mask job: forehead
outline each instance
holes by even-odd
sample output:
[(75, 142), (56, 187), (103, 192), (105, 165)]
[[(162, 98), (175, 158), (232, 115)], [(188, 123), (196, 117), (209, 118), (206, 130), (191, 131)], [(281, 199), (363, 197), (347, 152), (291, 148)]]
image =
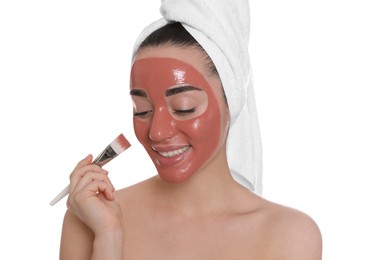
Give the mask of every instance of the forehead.
[[(162, 46), (163, 47), (148, 47), (140, 50), (134, 58), (131, 74), (131, 88), (140, 88), (133, 82), (139, 79), (144, 80), (146, 84), (152, 84), (155, 80), (148, 80), (149, 77), (153, 77), (158, 78), (158, 75), (164, 75), (163, 72), (158, 70), (156, 65), (146, 67), (146, 73), (141, 75), (139, 71), (143, 72), (141, 69), (134, 71), (138, 64), (143, 62), (141, 61), (155, 58), (157, 62), (160, 58), (162, 60), (167, 59), (176, 60), (177, 64), (181, 64), (184, 65), (197, 73), (197, 82), (182, 82), (184, 83), (199, 85), (198, 79), (201, 77), (207, 87), (202, 86), (200, 87), (208, 88), (206, 92), (212, 92), (218, 99), (223, 98), (222, 86), (220, 79), (216, 76), (210, 76), (207, 68), (204, 54), (195, 47)], [(184, 75), (178, 70), (175, 75), (177, 79), (181, 79)], [(186, 79), (188, 80), (191, 78), (187, 75)], [(166, 82), (166, 89), (168, 86)], [(141, 76), (138, 76), (139, 73)]]
[(137, 53), (133, 62), (143, 59), (148, 58), (170, 58), (178, 60), (184, 63), (189, 64), (194, 68), (201, 74), (206, 74), (206, 68), (205, 64), (206, 64), (205, 58), (201, 51), (194, 47), (179, 47), (171, 45), (164, 45), (166, 46), (154, 47), (148, 47), (141, 50)]
[(164, 89), (176, 86), (185, 85), (191, 85), (210, 90), (210, 86), (202, 74), (196, 70), (193, 66), (177, 59), (162, 57), (153, 57), (151, 58), (143, 58), (135, 61), (132, 68), (131, 75), (131, 88), (142, 88), (155, 90)]

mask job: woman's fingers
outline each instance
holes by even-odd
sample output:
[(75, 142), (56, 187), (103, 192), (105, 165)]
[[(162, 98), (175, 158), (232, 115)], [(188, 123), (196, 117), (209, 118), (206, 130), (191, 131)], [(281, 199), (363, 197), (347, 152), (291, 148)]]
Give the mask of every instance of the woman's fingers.
[(73, 192), (77, 192), (83, 189), (88, 185), (93, 182), (104, 182), (108, 184), (110, 189), (113, 191), (115, 191), (115, 189), (111, 182), (111, 181), (106, 174), (103, 174), (95, 172), (87, 172), (81, 177), (79, 181), (76, 185), (73, 191)]
[[(98, 200), (102, 200), (101, 195), (103, 195), (106, 200), (108, 200), (112, 201), (115, 199), (113, 187), (108, 183), (103, 181), (96, 180), (87, 184), (82, 190), (76, 191), (73, 195), (71, 199), (78, 205), (84, 205), (89, 198), (94, 197), (98, 198)], [(69, 201), (69, 207), (75, 203), (70, 203), (72, 201)]]
[(90, 183), (86, 188), (87, 190), (91, 191), (96, 192), (97, 196), (99, 199), (103, 199), (101, 197), (102, 193), (106, 199), (112, 201), (116, 198), (115, 197), (114, 193), (115, 189), (110, 185), (108, 183), (102, 182), (92, 182), (94, 183)]
[(94, 172), (106, 175), (108, 174), (108, 172), (100, 167), (100, 166), (94, 164), (90, 164), (92, 163), (92, 157), (93, 156), (89, 155), (88, 156), (79, 162), (73, 171), (70, 175), (70, 191), (73, 192), (78, 183), (84, 175), (88, 172)]
[(68, 202), (70, 199), (75, 202), (80, 200), (81, 203), (83, 203), (82, 201), (92, 196), (96, 196), (100, 197), (99, 193), (103, 194), (107, 200), (114, 200), (114, 193), (115, 189), (110, 180), (107, 176), (108, 172), (99, 166), (92, 163), (93, 156), (89, 155), (79, 162), (73, 171), (70, 176), (70, 189)]

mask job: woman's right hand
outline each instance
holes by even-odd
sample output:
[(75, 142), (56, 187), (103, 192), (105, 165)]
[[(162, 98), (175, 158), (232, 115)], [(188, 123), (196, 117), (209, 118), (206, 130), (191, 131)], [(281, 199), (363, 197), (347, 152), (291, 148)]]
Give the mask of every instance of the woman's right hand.
[(122, 215), (120, 206), (114, 196), (115, 189), (107, 175), (109, 173), (99, 166), (92, 163), (92, 156), (88, 155), (87, 157), (79, 162), (73, 171), (70, 176), (70, 190), (67, 205), (70, 210), (77, 216), (94, 232), (95, 236), (110, 234), (114, 232), (122, 230)]

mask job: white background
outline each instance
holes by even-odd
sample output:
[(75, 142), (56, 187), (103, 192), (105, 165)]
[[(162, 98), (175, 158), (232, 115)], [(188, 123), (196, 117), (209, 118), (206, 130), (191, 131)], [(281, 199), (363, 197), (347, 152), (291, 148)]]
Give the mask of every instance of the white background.
[[(68, 175), (76, 163), (89, 153), (96, 155), (121, 132), (131, 141), (133, 147), (107, 166), (116, 187), (122, 188), (151, 176), (155, 172), (147, 156), (136, 140), (132, 128), (130, 99), (128, 93), (130, 57), (133, 43), (143, 27), (159, 17), (159, 0), (112, 1), (39, 1), (4, 1), (0, 2), (0, 116), (1, 123), (0, 146), (1, 172), (0, 259), (57, 259), (62, 221), (65, 210), (65, 199), (52, 208), (48, 203), (68, 182)], [(259, 117), (262, 132), (264, 155), (264, 198), (307, 212), (318, 223), (324, 238), (324, 259), (368, 259), (367, 242), (368, 225), (366, 177), (368, 173), (368, 32), (368, 10), (364, 0), (306, 0), (251, 0), (251, 32), (250, 47)]]

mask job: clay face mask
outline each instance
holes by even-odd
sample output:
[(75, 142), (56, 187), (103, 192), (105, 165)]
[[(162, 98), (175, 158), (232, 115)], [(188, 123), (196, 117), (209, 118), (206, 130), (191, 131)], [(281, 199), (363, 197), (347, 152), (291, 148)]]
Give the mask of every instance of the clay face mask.
[(161, 178), (172, 183), (179, 183), (185, 180), (207, 163), (218, 147), (221, 133), (221, 117), (218, 102), (211, 87), (202, 74), (190, 65), (177, 59), (159, 57), (161, 58), (145, 58), (136, 60), (132, 66), (131, 75), (131, 92), (134, 108), (134, 128), (137, 137), (147, 151), (155, 165)]

